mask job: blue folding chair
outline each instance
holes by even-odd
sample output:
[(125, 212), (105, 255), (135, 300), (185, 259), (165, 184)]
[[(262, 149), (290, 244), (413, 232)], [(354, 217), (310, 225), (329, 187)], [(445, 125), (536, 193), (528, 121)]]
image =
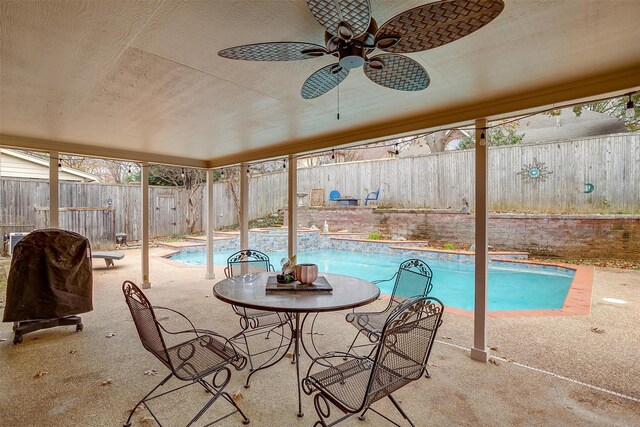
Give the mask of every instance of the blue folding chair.
[(377, 190), (368, 194), (365, 199), (365, 206), (367, 206), (369, 200), (370, 201), (377, 201), (379, 196), (380, 188), (377, 189)]

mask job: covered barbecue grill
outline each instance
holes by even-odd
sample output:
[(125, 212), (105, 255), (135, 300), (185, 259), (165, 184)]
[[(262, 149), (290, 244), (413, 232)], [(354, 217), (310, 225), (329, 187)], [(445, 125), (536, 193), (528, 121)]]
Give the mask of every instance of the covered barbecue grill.
[(90, 243), (88, 239), (76, 233), (64, 230), (52, 229), (32, 231), (16, 245), (13, 255), (8, 280), (6, 304), (3, 322), (14, 322), (14, 344), (21, 343), (23, 334), (46, 328), (67, 325), (76, 325), (76, 330), (81, 331), (83, 327), (79, 314), (92, 311), (92, 271)]

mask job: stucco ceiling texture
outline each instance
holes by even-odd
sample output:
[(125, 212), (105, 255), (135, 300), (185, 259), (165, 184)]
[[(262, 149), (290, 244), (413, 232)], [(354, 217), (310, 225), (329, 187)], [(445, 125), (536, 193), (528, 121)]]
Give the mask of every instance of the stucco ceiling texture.
[[(81, 152), (105, 154), (105, 148), (115, 156), (141, 160), (168, 159), (177, 164), (213, 166), (353, 142), (451, 124), (457, 120), (477, 118), (484, 104), (495, 107), (485, 112), (500, 112), (501, 99), (518, 100), (520, 107), (533, 108), (542, 102), (535, 94), (546, 93), (545, 101), (554, 100), (555, 87), (569, 88), (555, 98), (560, 101), (598, 94), (598, 88), (620, 90), (640, 85), (640, 72), (634, 77), (632, 70), (640, 64), (640, 0), (505, 0), (505, 10), (489, 25), (453, 43), (423, 52), (407, 54), (430, 73), (431, 85), (420, 92), (395, 91), (375, 84), (365, 77), (362, 68), (354, 69), (340, 87), (340, 120), (335, 120), (338, 106), (336, 89), (313, 100), (303, 100), (299, 92), (308, 75), (336, 60), (331, 56), (292, 62), (259, 62), (237, 61), (218, 57), (218, 50), (243, 44), (273, 41), (297, 41), (323, 44), (324, 31), (311, 14), (304, 0), (131, 1), (1, 1), (0, 85), (0, 131), (6, 144), (15, 135), (50, 142), (52, 147), (71, 147)], [(379, 24), (407, 9), (426, 3), (422, 0), (371, 0), (373, 16)], [(573, 89), (581, 84), (594, 86), (585, 90)]]

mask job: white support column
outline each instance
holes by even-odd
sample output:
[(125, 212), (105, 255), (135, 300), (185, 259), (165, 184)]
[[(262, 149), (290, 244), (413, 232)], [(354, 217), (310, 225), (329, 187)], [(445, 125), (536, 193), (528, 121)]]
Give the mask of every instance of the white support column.
[[(248, 231), (249, 213), (249, 165), (246, 163), (241, 163), (240, 168), (240, 246), (240, 250), (249, 249), (249, 235)], [(247, 263), (241, 263), (241, 274), (248, 274), (248, 267)]]
[(295, 155), (289, 155), (288, 160), (288, 257), (291, 259), (297, 255), (297, 159)]
[(487, 347), (487, 303), (488, 267), (488, 238), (487, 234), (488, 212), (488, 132), (486, 119), (476, 119), (475, 148), (475, 279), (474, 331), (474, 341), (470, 356), (476, 360), (487, 362), (489, 355)]
[(149, 278), (149, 232), (150, 234), (149, 225), (149, 207), (150, 203), (149, 198), (149, 163), (144, 161), (141, 165), (141, 180), (142, 202), (142, 273), (142, 288), (147, 289), (151, 287), (151, 284)]
[(59, 171), (58, 167), (59, 161), (59, 152), (55, 151), (51, 151), (49, 154), (50, 158), (49, 159), (49, 228), (59, 228)]
[(206, 264), (207, 268), (205, 278), (208, 279), (215, 279), (214, 264), (213, 230), (214, 228), (214, 210), (213, 206), (214, 198), (214, 186), (213, 184), (214, 172), (213, 168), (206, 171), (207, 181), (206, 204), (207, 219), (206, 220)]
[(240, 225), (239, 223), (240, 231), (240, 250), (248, 249), (249, 243), (248, 223), (249, 221), (249, 167), (247, 163), (241, 163), (240, 168)]

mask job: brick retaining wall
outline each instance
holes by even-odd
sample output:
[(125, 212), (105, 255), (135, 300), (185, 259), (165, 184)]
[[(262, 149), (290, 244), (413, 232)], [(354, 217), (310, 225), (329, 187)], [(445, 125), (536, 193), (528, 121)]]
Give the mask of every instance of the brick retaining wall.
[[(620, 215), (491, 214), (489, 220), (489, 244), (497, 250), (525, 251), (535, 255), (575, 258), (626, 259), (640, 260), (640, 216)], [(331, 231), (344, 230), (369, 233), (376, 230), (386, 237), (395, 239), (400, 238), (411, 240), (428, 240), (431, 246), (440, 247), (446, 243), (453, 243), (459, 248), (468, 249), (474, 241), (474, 225), (475, 215), (462, 213), (385, 209), (375, 209), (362, 207), (308, 208), (298, 207), (298, 224), (307, 227), (314, 225), (321, 229), (326, 219)]]

